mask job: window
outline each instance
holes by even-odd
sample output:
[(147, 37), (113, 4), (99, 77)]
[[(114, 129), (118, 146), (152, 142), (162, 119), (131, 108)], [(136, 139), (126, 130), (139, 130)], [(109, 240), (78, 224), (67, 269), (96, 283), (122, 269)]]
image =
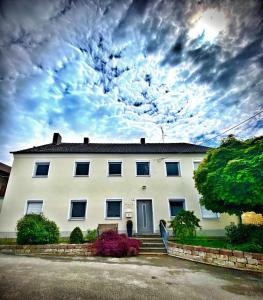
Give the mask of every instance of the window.
[(167, 176), (180, 176), (180, 169), (179, 162), (167, 162), (165, 163), (166, 165), (166, 172)]
[(75, 176), (89, 176), (89, 164), (91, 163), (87, 162), (76, 162), (75, 165)]
[(71, 202), (70, 215), (70, 219), (85, 219), (86, 213), (86, 209), (87, 201), (85, 200), (72, 200)]
[(169, 201), (170, 211), (170, 215), (171, 217), (175, 217), (181, 209), (185, 209), (185, 200), (183, 199), (170, 199)]
[(107, 200), (106, 203), (106, 218), (116, 218), (120, 219), (122, 216), (122, 212), (121, 214), (122, 208), (122, 201), (120, 200)]
[(35, 172), (34, 176), (39, 177), (47, 177), (48, 175), (50, 163), (48, 162), (37, 162), (35, 165)]
[(207, 210), (204, 206), (200, 206), (202, 215), (203, 220), (204, 219), (217, 219), (219, 218), (219, 214), (217, 213), (212, 212), (211, 210)]
[(194, 161), (193, 164), (194, 170), (198, 170), (197, 169), (201, 162), (199, 161)]
[(136, 162), (136, 172), (137, 176), (149, 176), (150, 174), (150, 163), (148, 162)]
[(42, 212), (43, 205), (43, 201), (38, 201), (34, 200), (36, 201), (28, 201), (27, 203), (27, 207), (26, 214), (41, 214)]
[(122, 163), (120, 162), (109, 162), (108, 164), (109, 176), (121, 176), (122, 174)]

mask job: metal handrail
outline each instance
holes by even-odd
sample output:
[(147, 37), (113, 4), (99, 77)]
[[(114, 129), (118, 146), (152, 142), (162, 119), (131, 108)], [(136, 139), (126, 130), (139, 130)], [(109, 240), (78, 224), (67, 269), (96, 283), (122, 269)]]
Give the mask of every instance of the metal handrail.
[(164, 225), (163, 222), (160, 222), (160, 232), (164, 245), (167, 251), (167, 249), (169, 236), (169, 232), (168, 231)]

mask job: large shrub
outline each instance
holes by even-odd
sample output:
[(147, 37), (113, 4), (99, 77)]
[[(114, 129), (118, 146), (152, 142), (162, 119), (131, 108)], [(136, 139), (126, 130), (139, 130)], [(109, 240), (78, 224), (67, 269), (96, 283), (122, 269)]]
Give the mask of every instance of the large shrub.
[(100, 236), (98, 240), (94, 243), (95, 254), (99, 256), (107, 256), (116, 257), (133, 256), (138, 255), (141, 243), (139, 240), (133, 239), (128, 238), (125, 234), (119, 234), (112, 230), (108, 230), (110, 231), (103, 232)]
[(226, 232), (227, 241), (231, 244), (234, 245), (247, 244), (258, 245), (263, 248), (263, 225), (245, 224), (240, 224), (236, 225), (233, 223), (231, 224), (225, 228)]
[(87, 242), (92, 242), (96, 241), (97, 237), (97, 230), (95, 229), (93, 230), (88, 230), (86, 235), (85, 238)]
[(59, 229), (55, 223), (55, 222), (49, 220), (42, 215), (33, 214), (29, 214), (20, 219), (17, 223), (17, 244), (49, 244), (58, 243), (59, 237)]
[(196, 229), (201, 227), (199, 224), (200, 220), (194, 215), (194, 212), (190, 211), (186, 211), (182, 209), (178, 213), (171, 222), (170, 226), (168, 227), (172, 228), (174, 236), (176, 239), (180, 239), (182, 240), (187, 238), (191, 238), (195, 236), (196, 236)]
[(80, 228), (79, 227), (75, 227), (71, 233), (70, 236), (70, 243), (73, 244), (80, 244), (84, 242), (84, 239), (83, 234)]

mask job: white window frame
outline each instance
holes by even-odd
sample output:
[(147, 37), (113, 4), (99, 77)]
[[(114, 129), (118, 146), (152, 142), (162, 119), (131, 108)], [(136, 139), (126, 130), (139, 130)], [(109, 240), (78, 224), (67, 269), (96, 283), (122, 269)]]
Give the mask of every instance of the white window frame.
[(168, 200), (168, 214), (170, 219), (172, 219), (176, 216), (172, 216), (171, 213), (170, 205), (170, 201), (177, 202), (181, 202), (183, 199), (184, 203), (184, 210), (187, 211), (188, 209), (187, 205), (187, 201), (185, 197), (169, 197)]
[[(87, 217), (88, 201), (89, 200), (81, 198), (83, 199), (71, 199), (69, 202), (69, 203), (68, 220), (71, 221), (83, 221), (87, 219)], [(75, 202), (85, 202), (86, 204), (85, 212), (85, 216), (83, 217), (74, 217), (70, 216), (72, 215), (72, 207), (74, 206), (71, 204)]]
[[(165, 173), (166, 177), (170, 178), (171, 176), (171, 178), (178, 177), (182, 177), (182, 173), (181, 160), (175, 159), (167, 159), (164, 161), (164, 165)], [(166, 163), (178, 163), (179, 175), (167, 175), (167, 172)]]
[[(122, 220), (123, 216), (123, 211), (124, 207), (123, 203), (123, 199), (119, 198), (115, 197), (117, 198), (107, 198), (105, 199), (104, 210), (104, 219), (107, 220)], [(114, 202), (121, 202), (121, 206), (120, 215), (121, 213), (120, 217), (108, 217), (107, 214), (107, 203), (108, 201), (112, 202), (116, 201)]]
[[(33, 173), (32, 177), (35, 178), (48, 178), (49, 174), (50, 174), (51, 162), (46, 160), (37, 160), (39, 161), (34, 161), (33, 172)], [(36, 175), (37, 167), (37, 165), (41, 165), (42, 164), (49, 164), (48, 174), (46, 175)]]
[[(138, 177), (151, 177), (151, 161), (146, 159), (139, 159), (141, 160), (136, 160), (135, 163), (135, 176)], [(137, 172), (137, 163), (149, 163), (149, 175), (138, 175)]]
[[(107, 176), (110, 177), (118, 177), (116, 178), (121, 177), (123, 176), (123, 161), (121, 160), (108, 160), (107, 163)], [(110, 163), (120, 163), (121, 165), (121, 172), (120, 176), (119, 174), (114, 175), (116, 174), (110, 174), (109, 171), (109, 167)]]
[(193, 171), (195, 171), (195, 168), (194, 163), (200, 163), (203, 161), (200, 159), (193, 159), (192, 162)]
[[(73, 177), (90, 177), (91, 169), (91, 164), (90, 160), (75, 160), (74, 162)], [(89, 163), (89, 174), (87, 175), (76, 175), (77, 164), (79, 163)]]
[(40, 199), (29, 199), (28, 201), (27, 199), (24, 210), (24, 215), (27, 215), (28, 207), (28, 205), (31, 201), (31, 203), (34, 202), (42, 202), (42, 209), (40, 214), (43, 214), (44, 200)]
[(204, 208), (206, 207), (202, 206), (199, 202), (200, 214), (203, 220), (218, 220), (220, 216), (220, 215), (219, 213), (215, 213), (211, 212), (216, 215), (213, 217), (206, 217), (203, 215), (203, 211), (202, 207)]

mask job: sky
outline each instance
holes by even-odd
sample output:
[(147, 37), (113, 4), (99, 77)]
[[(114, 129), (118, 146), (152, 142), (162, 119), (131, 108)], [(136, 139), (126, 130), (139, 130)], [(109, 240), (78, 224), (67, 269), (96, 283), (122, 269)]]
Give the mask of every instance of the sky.
[[(60, 132), (63, 142), (82, 142), (84, 136), (89, 137), (91, 142), (139, 142), (140, 137), (145, 137), (147, 142), (186, 142), (217, 146), (223, 136), (213, 137), (263, 110), (263, 2), (246, 0), (212, 1), (146, 0), (142, 1), (122, 0), (0, 0), (0, 138), (1, 144), (0, 161), (11, 164), (12, 156), (9, 152), (52, 142), (53, 132)], [(263, 123), (261, 114), (229, 132), (242, 139), (263, 134)]]

